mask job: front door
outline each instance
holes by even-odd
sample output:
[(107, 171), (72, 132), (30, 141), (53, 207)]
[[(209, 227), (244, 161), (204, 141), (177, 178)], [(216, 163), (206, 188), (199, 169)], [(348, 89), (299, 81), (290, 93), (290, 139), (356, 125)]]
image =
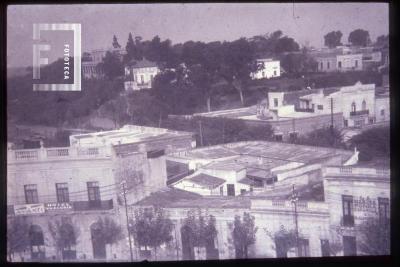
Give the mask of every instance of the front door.
[(235, 189), (234, 184), (227, 184), (227, 195), (230, 196), (235, 196)]

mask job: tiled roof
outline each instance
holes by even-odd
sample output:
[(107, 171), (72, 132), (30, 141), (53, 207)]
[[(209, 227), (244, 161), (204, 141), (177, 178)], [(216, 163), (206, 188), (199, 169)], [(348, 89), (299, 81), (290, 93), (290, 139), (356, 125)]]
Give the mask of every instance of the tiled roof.
[(171, 188), (167, 188), (162, 190), (152, 193), (147, 197), (136, 203), (135, 202), (135, 206), (158, 206), (170, 208), (205, 208), (203, 207), (212, 208), (250, 208), (250, 197), (230, 197), (226, 196), (204, 197), (198, 194), (178, 189)]
[(220, 178), (202, 173), (199, 174), (187, 179), (197, 184), (208, 187), (215, 188), (224, 183), (225, 183), (225, 180)]

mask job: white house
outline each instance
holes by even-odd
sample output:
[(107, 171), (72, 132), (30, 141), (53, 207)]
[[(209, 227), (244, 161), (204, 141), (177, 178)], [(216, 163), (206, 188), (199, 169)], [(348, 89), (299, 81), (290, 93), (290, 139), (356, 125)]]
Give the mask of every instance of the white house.
[(152, 84), (155, 76), (160, 72), (158, 65), (154, 62), (149, 61), (144, 59), (140, 61), (133, 60), (128, 63), (125, 67), (125, 78), (124, 87), (126, 91), (139, 90), (144, 89), (148, 89), (152, 88)]
[(315, 94), (306, 95), (299, 98), (300, 108), (312, 110), (311, 112), (322, 114), (328, 114), (338, 112), (343, 112), (344, 127), (360, 127), (366, 124), (371, 124), (375, 122), (375, 84), (363, 84), (358, 81), (355, 85), (342, 87), (335, 92), (325, 95), (322, 90)]
[(251, 73), (252, 80), (253, 79), (261, 79), (266, 78), (268, 79), (274, 77), (279, 77), (281, 72), (280, 64), (280, 60), (274, 60), (270, 58), (266, 58), (268, 59), (257, 59), (257, 63), (263, 63), (263, 67), (255, 73)]

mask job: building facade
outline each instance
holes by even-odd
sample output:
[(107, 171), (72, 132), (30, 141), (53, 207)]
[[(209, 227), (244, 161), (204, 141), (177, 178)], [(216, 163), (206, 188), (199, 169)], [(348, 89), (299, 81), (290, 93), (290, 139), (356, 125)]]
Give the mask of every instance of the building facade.
[(251, 74), (252, 79), (262, 79), (266, 78), (267, 79), (275, 77), (279, 77), (281, 73), (280, 62), (279, 60), (274, 60), (270, 58), (266, 59), (257, 59), (256, 63), (261, 64), (262, 64), (262, 68), (256, 72)]
[[(116, 225), (125, 225), (121, 232), (126, 235), (126, 222), (123, 194), (128, 205), (136, 202), (165, 187), (167, 179), (166, 170), (165, 153), (192, 148), (194, 139), (191, 133), (169, 131), (165, 129), (147, 128), (140, 126), (128, 125), (118, 130), (74, 135), (70, 136), (70, 147), (28, 149), (8, 150), (7, 173), (7, 218), (10, 223), (22, 218), (29, 225), (29, 246), (22, 252), (14, 253), (10, 261), (90, 260), (124, 260), (129, 253), (123, 243), (106, 243), (98, 238), (100, 223), (99, 218), (113, 220)], [(56, 224), (62, 222), (62, 226), (72, 229), (76, 239), (74, 243), (61, 248), (56, 247), (50, 224)]]
[[(184, 192), (176, 189), (171, 189), (156, 193), (132, 206), (132, 210), (156, 207), (163, 207), (174, 224), (172, 235), (173, 239), (169, 245), (164, 246), (157, 251), (157, 260), (194, 260), (217, 259), (233, 259), (238, 258), (233, 235), (235, 216), (243, 217), (245, 212), (254, 217), (254, 226), (258, 228), (255, 233), (255, 242), (248, 246), (248, 258), (317, 257), (336, 256), (377, 255), (365, 249), (365, 235), (369, 234), (361, 227), (363, 223), (371, 219), (388, 220), (390, 216), (390, 170), (377, 167), (356, 166), (327, 166), (323, 168), (318, 178), (322, 180), (324, 196), (322, 201), (301, 198), (290, 198), (268, 197), (264, 195), (255, 193), (251, 196), (231, 197), (205, 197), (197, 194)], [(185, 221), (191, 215), (198, 218), (203, 217), (206, 221), (211, 214), (215, 219), (215, 228), (217, 233), (213, 241), (205, 245), (197, 245), (189, 242), (187, 237), (189, 225)], [(142, 259), (154, 260), (154, 250), (144, 252), (144, 248), (138, 248), (139, 254), (143, 255)], [(293, 245), (285, 247), (284, 243), (293, 242), (288, 233), (293, 233), (298, 241)], [(383, 246), (389, 246), (389, 237), (385, 236), (388, 240)], [(174, 201), (170, 199), (169, 195), (175, 195)], [(379, 234), (382, 229), (374, 229)]]
[(361, 126), (375, 123), (375, 84), (362, 84), (361, 82), (357, 82), (354, 86), (346, 86), (339, 88), (336, 91), (325, 95), (322, 89), (318, 93), (302, 96), (299, 98), (300, 104), (300, 108), (309, 109), (313, 112), (319, 114), (325, 114), (341, 112), (343, 116), (344, 127), (363, 127)]
[(152, 84), (155, 77), (160, 71), (158, 65), (154, 62), (149, 61), (144, 59), (140, 61), (134, 60), (128, 63), (125, 67), (125, 79), (124, 86), (126, 91), (132, 91), (152, 88)]

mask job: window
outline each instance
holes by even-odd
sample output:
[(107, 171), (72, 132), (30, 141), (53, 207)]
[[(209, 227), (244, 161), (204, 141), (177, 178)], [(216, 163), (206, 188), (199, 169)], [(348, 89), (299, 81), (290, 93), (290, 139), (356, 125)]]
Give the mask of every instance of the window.
[(139, 251), (140, 257), (147, 258), (151, 257), (151, 248), (143, 246), (140, 246), (140, 250)]
[(382, 220), (386, 220), (389, 219), (390, 214), (389, 209), (389, 199), (387, 198), (380, 198), (379, 196), (378, 201), (379, 218)]
[(348, 127), (348, 120), (344, 120), (344, 127)]
[(309, 240), (307, 239), (299, 238), (298, 243), (299, 241), (299, 257), (308, 257), (309, 255)]
[(144, 83), (144, 75), (140, 75), (140, 79), (142, 84)]
[(283, 139), (283, 135), (281, 134), (275, 134), (275, 140), (278, 141), (282, 141)]
[(266, 72), (262, 71), (262, 77), (265, 77), (265, 73)]
[(338, 61), (338, 68), (342, 68), (342, 62), (340, 61)]
[(358, 60), (355, 60), (355, 67), (358, 67)]
[(245, 189), (241, 189), (240, 192), (241, 196), (242, 195), (246, 193), (246, 190)]
[(343, 248), (344, 256), (355, 256), (356, 254), (356, 240), (354, 236), (343, 236)]
[(290, 132), (289, 135), (290, 141), (294, 142), (295, 141), (296, 141), (298, 136), (298, 132)]
[(327, 69), (330, 69), (330, 62), (327, 62)]
[(235, 189), (234, 184), (227, 184), (227, 195), (230, 196), (235, 196)]
[(45, 250), (43, 233), (41, 227), (37, 225), (32, 225), (29, 230), (29, 237), (31, 252), (31, 259), (34, 260), (44, 260), (45, 258)]
[(320, 64), (320, 68), (322, 71), (323, 67), (323, 62), (321, 62)]
[(286, 238), (278, 237), (276, 238), (275, 238), (276, 256), (278, 258), (287, 258), (287, 241), (284, 239)]
[(151, 74), (150, 77), (151, 82), (153, 82), (154, 76), (155, 75)]
[(355, 102), (352, 102), (351, 107), (351, 111), (354, 112), (356, 111), (356, 106)]
[(330, 251), (329, 240), (325, 239), (321, 239), (320, 242), (321, 240), (321, 253), (322, 257), (330, 256)]
[(277, 72), (278, 71), (274, 70), (273, 75), (276, 76), (277, 76)]
[(385, 110), (383, 109), (380, 110), (380, 115), (383, 116), (385, 115)]
[(221, 186), (220, 189), (220, 195), (223, 196), (224, 195), (223, 186)]
[(362, 105), (362, 110), (366, 110), (366, 102), (367, 101), (363, 100)]
[(148, 151), (147, 154), (147, 158), (158, 158), (164, 155), (165, 155), (165, 151), (163, 150), (151, 150), (153, 151)]
[(57, 201), (58, 203), (62, 203), (69, 202), (69, 197), (68, 184), (66, 183), (56, 183), (56, 187)]
[(323, 105), (317, 105), (318, 110), (323, 110)]
[(92, 202), (92, 204), (101, 202), (100, 201), (100, 196), (99, 183), (97, 182), (87, 182), (88, 196), (89, 202)]
[(276, 98), (274, 98), (274, 106), (277, 107), (278, 105), (278, 99)]
[(343, 217), (343, 226), (354, 226), (353, 206), (353, 197), (351, 196), (346, 195), (342, 195), (342, 199)]
[(38, 203), (38, 198), (37, 185), (35, 184), (29, 184), (24, 186), (25, 196), (26, 205), (27, 204), (31, 204)]

